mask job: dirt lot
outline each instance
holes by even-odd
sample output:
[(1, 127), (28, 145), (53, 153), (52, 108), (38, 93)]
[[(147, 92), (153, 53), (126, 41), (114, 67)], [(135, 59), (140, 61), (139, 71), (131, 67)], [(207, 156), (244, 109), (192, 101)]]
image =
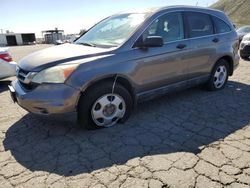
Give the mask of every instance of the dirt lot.
[[(202, 187), (228, 187), (237, 188), (250, 187), (250, 62), (242, 61), (240, 67), (236, 72), (225, 89), (218, 92), (208, 92), (197, 88), (170, 95), (139, 105), (127, 123), (112, 128), (95, 131), (88, 131), (75, 127), (74, 117), (39, 117), (28, 113), (12, 102), (6, 87), (8, 82), (0, 82), (0, 187), (123, 187)], [(31, 46), (29, 47), (20, 47), (10, 48), (16, 60), (28, 53), (48, 46)]]

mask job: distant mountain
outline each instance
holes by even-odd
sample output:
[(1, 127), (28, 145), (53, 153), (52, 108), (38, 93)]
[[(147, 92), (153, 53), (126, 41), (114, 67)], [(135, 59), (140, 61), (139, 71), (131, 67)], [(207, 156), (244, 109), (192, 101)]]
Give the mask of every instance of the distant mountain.
[(246, 25), (250, 25), (250, 0), (218, 0), (218, 2), (217, 2), (211, 6), (211, 8), (218, 9), (224, 11), (231, 19), (235, 25), (239, 26)]

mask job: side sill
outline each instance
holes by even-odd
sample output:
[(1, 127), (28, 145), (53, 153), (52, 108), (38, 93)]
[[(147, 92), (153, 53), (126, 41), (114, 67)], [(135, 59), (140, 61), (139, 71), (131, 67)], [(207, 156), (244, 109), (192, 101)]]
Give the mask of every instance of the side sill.
[(155, 98), (166, 94), (183, 90), (197, 86), (208, 81), (210, 77), (210, 75), (204, 75), (206, 76), (202, 76), (195, 78), (194, 78), (176, 83), (165, 86), (151, 90), (140, 93), (137, 94), (138, 103), (143, 102), (149, 100), (151, 100)]

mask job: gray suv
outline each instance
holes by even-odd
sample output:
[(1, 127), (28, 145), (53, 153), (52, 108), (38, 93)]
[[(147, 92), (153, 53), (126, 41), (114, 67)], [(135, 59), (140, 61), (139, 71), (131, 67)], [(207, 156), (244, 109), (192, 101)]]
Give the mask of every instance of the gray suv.
[(131, 111), (138, 101), (142, 101), (180, 89), (188, 88), (200, 84), (205, 84), (209, 90), (219, 90), (223, 88), (239, 63), (238, 48), (239, 44), (237, 34), (231, 22), (223, 12), (205, 8), (181, 6), (174, 6), (135, 12), (130, 12), (113, 15), (101, 21), (90, 29), (73, 43), (53, 47), (31, 54), (20, 61), (17, 70), (17, 80), (12, 82), (9, 87), (13, 100), (29, 112), (46, 115), (72, 112), (77, 111), (79, 124), (89, 129), (112, 126), (118, 122), (124, 122), (129, 116)]

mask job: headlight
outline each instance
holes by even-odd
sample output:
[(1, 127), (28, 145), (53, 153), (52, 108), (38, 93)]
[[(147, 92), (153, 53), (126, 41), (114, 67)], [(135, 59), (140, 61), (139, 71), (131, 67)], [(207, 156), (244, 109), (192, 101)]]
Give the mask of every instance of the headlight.
[(74, 64), (72, 65), (61, 65), (53, 67), (43, 70), (35, 75), (32, 80), (32, 82), (37, 83), (63, 83), (71, 74), (77, 67), (79, 65)]

